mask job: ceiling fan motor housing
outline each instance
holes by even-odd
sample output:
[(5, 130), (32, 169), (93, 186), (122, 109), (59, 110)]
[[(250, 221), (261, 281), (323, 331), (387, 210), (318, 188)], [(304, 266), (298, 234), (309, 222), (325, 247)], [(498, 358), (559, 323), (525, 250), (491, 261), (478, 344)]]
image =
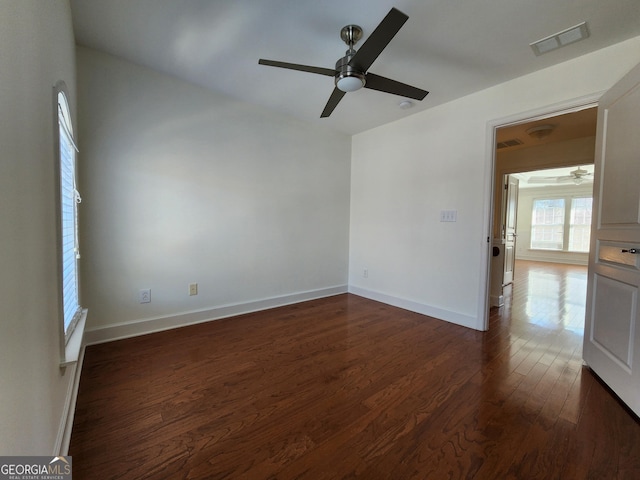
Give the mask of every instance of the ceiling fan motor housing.
[(337, 88), (345, 92), (350, 92), (355, 91), (364, 87), (366, 83), (365, 74), (357, 69), (348, 64), (356, 53), (354, 49), (350, 49), (345, 56), (339, 59), (336, 63), (335, 69), (337, 73), (335, 77), (335, 84)]

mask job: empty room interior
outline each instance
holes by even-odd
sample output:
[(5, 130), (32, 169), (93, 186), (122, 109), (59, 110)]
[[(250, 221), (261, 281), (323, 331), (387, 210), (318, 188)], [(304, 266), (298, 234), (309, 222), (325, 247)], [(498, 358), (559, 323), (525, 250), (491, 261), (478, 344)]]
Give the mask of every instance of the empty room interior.
[(0, 0), (0, 143), (1, 283), (0, 456), (71, 456), (74, 478), (164, 479), (168, 478), (247, 479), (640, 478), (640, 163), (640, 10), (636, 0), (554, 2), (409, 0), (294, 2), (194, 0)]

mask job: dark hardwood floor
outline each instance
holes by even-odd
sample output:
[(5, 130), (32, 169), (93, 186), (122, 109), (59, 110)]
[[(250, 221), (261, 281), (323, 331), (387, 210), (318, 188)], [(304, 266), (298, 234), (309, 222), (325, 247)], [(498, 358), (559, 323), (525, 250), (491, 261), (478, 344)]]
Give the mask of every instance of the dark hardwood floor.
[(490, 331), (481, 333), (348, 294), (87, 348), (80, 385), (70, 450), (73, 460), (74, 479), (438, 479), (640, 479), (640, 424), (581, 363), (586, 277), (586, 268), (517, 262), (515, 284), (507, 289), (505, 306), (491, 311)]

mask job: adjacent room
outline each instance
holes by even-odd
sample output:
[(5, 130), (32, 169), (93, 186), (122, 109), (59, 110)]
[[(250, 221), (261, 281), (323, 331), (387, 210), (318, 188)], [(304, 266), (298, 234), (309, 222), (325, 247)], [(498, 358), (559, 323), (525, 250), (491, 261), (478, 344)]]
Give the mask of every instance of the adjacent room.
[(593, 199), (594, 163), (597, 119), (597, 107), (586, 105), (570, 111), (500, 127), (496, 131), (496, 150), (494, 174), (493, 241), (491, 292), (491, 306), (496, 307), (504, 303), (503, 288), (513, 282), (516, 263), (524, 261), (588, 266)]
[(74, 478), (631, 478), (640, 476), (640, 311), (639, 140), (632, 127), (640, 121), (640, 11), (635, 0), (556, 2), (415, 0), (292, 2), (193, 0), (0, 0), (0, 152), (1, 284), (0, 455), (73, 456)]

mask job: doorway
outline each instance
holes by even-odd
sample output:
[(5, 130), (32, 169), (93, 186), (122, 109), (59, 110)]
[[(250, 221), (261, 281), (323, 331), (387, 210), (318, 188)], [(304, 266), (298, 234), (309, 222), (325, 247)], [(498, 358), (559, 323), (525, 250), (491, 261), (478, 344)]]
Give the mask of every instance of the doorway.
[[(517, 277), (505, 267), (505, 252), (509, 246), (516, 259), (552, 263), (584, 265), (588, 264), (588, 246), (576, 247), (577, 233), (579, 229), (573, 220), (577, 210), (575, 198), (592, 198), (592, 193), (597, 109), (594, 102), (583, 105), (495, 126), (492, 229), (493, 239), (493, 257), (489, 259), (490, 283), (487, 303), (492, 307), (501, 306), (504, 287)], [(513, 184), (512, 177), (517, 179), (518, 190), (525, 192), (524, 201), (526, 214), (519, 214), (518, 233), (511, 231), (513, 243), (507, 244), (507, 223), (509, 216), (506, 206), (512, 203), (513, 193), (508, 190), (508, 186)], [(557, 202), (547, 202), (548, 210), (556, 213), (555, 221), (546, 226), (537, 226), (532, 222), (533, 202), (537, 202), (539, 214), (546, 200), (556, 199)], [(558, 222), (558, 213), (562, 210), (562, 222)], [(553, 208), (555, 204), (562, 204), (562, 209)]]

